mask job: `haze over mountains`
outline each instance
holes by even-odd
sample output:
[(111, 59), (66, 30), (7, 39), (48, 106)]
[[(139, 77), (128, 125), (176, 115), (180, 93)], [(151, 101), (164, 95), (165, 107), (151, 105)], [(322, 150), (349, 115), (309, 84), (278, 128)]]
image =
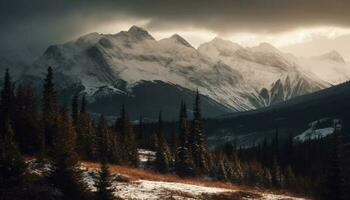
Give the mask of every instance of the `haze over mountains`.
[(52, 66), (55, 70), (58, 89), (68, 96), (76, 92), (87, 94), (90, 104), (90, 108), (93, 112), (111, 115), (115, 115), (121, 104), (126, 103), (132, 118), (136, 118), (141, 110), (146, 117), (154, 118), (160, 110), (169, 113), (171, 119), (177, 116), (177, 111), (181, 98), (190, 103), (193, 97), (193, 92), (197, 89), (204, 95), (203, 102), (204, 115), (210, 117), (234, 111), (241, 111), (264, 107), (301, 95), (317, 91), (350, 79), (350, 65), (346, 63), (340, 54), (335, 51), (312, 58), (298, 58), (292, 55), (284, 53), (267, 43), (263, 43), (256, 47), (246, 48), (232, 42), (217, 38), (201, 45), (197, 49), (179, 35), (175, 34), (171, 37), (156, 41), (145, 29), (134, 26), (127, 31), (123, 31), (116, 34), (104, 34), (92, 33), (66, 43), (48, 47), (44, 54), (22, 73), (17, 73), (21, 82), (32, 82), (37, 83), (45, 74), (48, 66)]

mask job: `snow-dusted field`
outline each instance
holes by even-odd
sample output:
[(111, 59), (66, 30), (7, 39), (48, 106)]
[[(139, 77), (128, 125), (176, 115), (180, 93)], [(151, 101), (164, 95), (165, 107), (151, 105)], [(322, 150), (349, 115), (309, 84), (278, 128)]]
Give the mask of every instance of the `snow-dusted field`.
[[(131, 180), (127, 174), (112, 173), (114, 195), (122, 199), (133, 200), (147, 200), (170, 199), (175, 200), (194, 199), (202, 200), (211, 199), (258, 200), (305, 200), (302, 198), (296, 198), (284, 195), (278, 195), (267, 193), (263, 193), (259, 191), (247, 191), (244, 189), (230, 189), (215, 187), (210, 187), (202, 185), (197, 185), (185, 183), (161, 181), (145, 180), (140, 179), (138, 180)], [(93, 168), (87, 168), (82, 166), (81, 168), (83, 171), (84, 179), (92, 191), (95, 191), (94, 183), (97, 173), (97, 169)], [(48, 170), (48, 165), (38, 163), (33, 160), (27, 161), (29, 170), (32, 174), (41, 175)]]

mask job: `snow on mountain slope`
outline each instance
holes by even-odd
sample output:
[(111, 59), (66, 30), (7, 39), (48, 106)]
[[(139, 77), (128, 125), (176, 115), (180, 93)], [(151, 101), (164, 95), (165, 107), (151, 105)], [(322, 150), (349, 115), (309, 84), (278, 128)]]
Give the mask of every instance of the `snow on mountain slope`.
[(49, 47), (43, 56), (36, 61), (32, 69), (27, 71), (27, 75), (32, 75), (43, 74), (48, 65), (54, 67), (55, 71), (64, 75), (74, 83), (81, 84), (89, 95), (94, 95), (101, 87), (108, 86), (117, 90), (122, 89), (123, 84), (126, 84), (126, 90), (131, 91), (133, 87), (143, 81), (162, 81), (194, 90), (198, 88), (202, 93), (232, 109), (245, 110), (259, 106), (260, 97), (256, 90), (246, 84), (244, 79), (238, 72), (227, 65), (217, 60), (208, 57), (201, 54), (186, 41), (177, 34), (169, 38), (157, 41), (143, 29), (134, 26), (127, 31), (123, 31), (114, 35), (90, 34), (62, 45), (56, 45)]
[[(217, 38), (200, 46), (197, 50), (182, 37), (176, 34), (170, 37), (157, 41), (144, 29), (134, 26), (127, 31), (123, 31), (116, 34), (104, 34), (92, 33), (61, 45), (52, 45), (46, 51), (25, 74), (29, 77), (43, 76), (48, 66), (52, 66), (60, 78), (62, 88), (72, 86), (81, 88), (93, 99), (97, 96), (112, 94), (132, 94), (134, 87), (148, 81), (155, 82), (159, 81), (172, 85), (192, 90), (199, 89), (201, 93), (207, 96), (231, 111), (238, 110), (248, 110), (265, 106), (325, 88), (333, 84), (350, 78), (350, 70), (346, 69), (347, 64), (339, 61), (341, 56), (334, 53), (311, 59), (300, 59), (280, 51), (266, 42), (255, 47), (245, 48), (235, 43)], [(329, 77), (317, 71), (317, 67), (322, 68), (323, 72), (331, 72), (334, 77)]]
[(216, 55), (218, 59), (240, 73), (251, 87), (260, 92), (260, 97), (264, 98), (264, 105), (268, 105), (286, 100), (293, 97), (309, 93), (322, 89), (329, 86), (329, 84), (316, 76), (311, 71), (306, 71), (301, 65), (299, 66), (299, 60), (296, 58), (280, 51), (271, 45), (266, 43), (263, 43), (256, 47), (246, 48), (241, 47), (229, 41), (215, 39), (212, 41), (199, 46), (198, 51), (208, 56)]

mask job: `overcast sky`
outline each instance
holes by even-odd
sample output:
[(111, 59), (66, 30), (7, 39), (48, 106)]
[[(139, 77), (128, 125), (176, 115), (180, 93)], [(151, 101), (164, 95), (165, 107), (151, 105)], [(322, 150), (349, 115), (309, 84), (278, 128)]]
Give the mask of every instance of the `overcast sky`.
[[(344, 0), (123, 0), (5, 0), (0, 0), (0, 55), (7, 57), (20, 53), (30, 57), (40, 55), (48, 45), (64, 42), (90, 32), (114, 33), (127, 29), (134, 24), (145, 28), (158, 39), (177, 33), (183, 36), (192, 44), (196, 46), (217, 36), (248, 46), (255, 45), (261, 42), (268, 42), (286, 51), (302, 56), (317, 55), (334, 49), (339, 51), (346, 59), (350, 61), (350, 0)], [(312, 48), (315, 44), (318, 48)]]

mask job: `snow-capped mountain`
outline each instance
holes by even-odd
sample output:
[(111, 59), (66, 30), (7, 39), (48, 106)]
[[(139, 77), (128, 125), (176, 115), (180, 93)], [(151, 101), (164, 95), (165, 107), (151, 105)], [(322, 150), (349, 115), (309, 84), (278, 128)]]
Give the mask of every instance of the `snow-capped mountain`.
[[(266, 43), (250, 48), (245, 48), (235, 43), (217, 38), (207, 43), (203, 44), (197, 49), (183, 38), (176, 34), (170, 37), (157, 41), (144, 29), (134, 26), (127, 31), (123, 31), (116, 34), (104, 34), (92, 33), (61, 45), (51, 45), (26, 73), (22, 80), (36, 80), (44, 75), (48, 66), (52, 66), (55, 71), (59, 89), (64, 90), (70, 88), (87, 94), (91, 103), (97, 107), (102, 108), (98, 100), (109, 98), (109, 101), (116, 100), (125, 101), (137, 98), (141, 95), (146, 102), (148, 97), (150, 102), (155, 99), (153, 95), (147, 97), (147, 94), (153, 94), (164, 97), (158, 110), (173, 106), (166, 104), (173, 100), (169, 93), (178, 93), (180, 98), (185, 98), (197, 89), (205, 96), (205, 103), (212, 111), (217, 107), (220, 112), (211, 112), (212, 115), (226, 112), (248, 110), (261, 107), (325, 88), (343, 79), (347, 80), (350, 74), (343, 74), (339, 80), (330, 80), (317, 73), (308, 66), (322, 63), (323, 67), (330, 66), (328, 70), (343, 69), (346, 64), (339, 61), (341, 56), (332, 54), (310, 59), (299, 59), (283, 52)], [(166, 89), (157, 94), (154, 90), (159, 84), (163, 85)], [(110, 105), (103, 101), (106, 108)], [(138, 88), (138, 94), (134, 93)]]

